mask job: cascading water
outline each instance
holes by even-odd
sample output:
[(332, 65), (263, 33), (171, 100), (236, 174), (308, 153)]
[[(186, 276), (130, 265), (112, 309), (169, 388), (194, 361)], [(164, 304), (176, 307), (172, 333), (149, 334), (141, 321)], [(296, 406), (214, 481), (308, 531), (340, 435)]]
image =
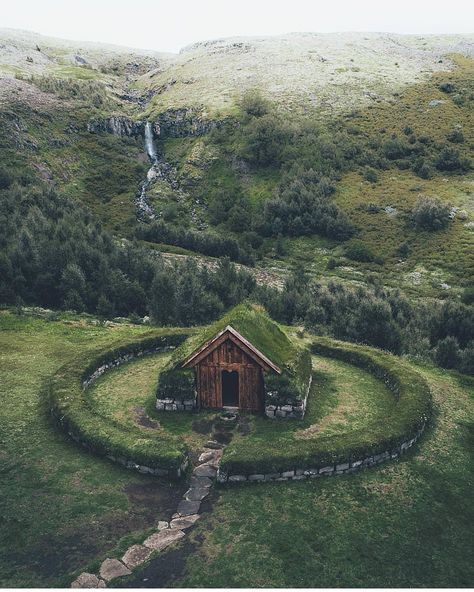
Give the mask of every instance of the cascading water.
[(152, 165), (148, 171), (146, 180), (142, 183), (140, 193), (136, 201), (137, 208), (139, 217), (147, 217), (151, 219), (155, 219), (155, 213), (153, 208), (148, 201), (146, 194), (148, 188), (153, 179), (157, 176), (158, 154), (154, 140), (153, 127), (151, 122), (146, 122), (144, 135), (145, 139), (145, 148)]
[(145, 145), (147, 153), (151, 161), (154, 163), (157, 161), (157, 152), (154, 140), (153, 129), (152, 123), (148, 121), (145, 125)]

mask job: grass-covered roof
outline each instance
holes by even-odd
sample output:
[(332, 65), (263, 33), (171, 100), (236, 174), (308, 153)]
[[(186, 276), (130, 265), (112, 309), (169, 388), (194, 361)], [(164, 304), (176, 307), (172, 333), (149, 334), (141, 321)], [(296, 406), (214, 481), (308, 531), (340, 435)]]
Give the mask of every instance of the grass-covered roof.
[(176, 349), (170, 362), (170, 367), (179, 368), (188, 357), (223, 330), (229, 325), (239, 333), (272, 362), (284, 370), (291, 370), (294, 366), (299, 348), (293, 343), (276, 322), (272, 320), (262, 306), (247, 302), (233, 308), (217, 321), (199, 331), (188, 339)]

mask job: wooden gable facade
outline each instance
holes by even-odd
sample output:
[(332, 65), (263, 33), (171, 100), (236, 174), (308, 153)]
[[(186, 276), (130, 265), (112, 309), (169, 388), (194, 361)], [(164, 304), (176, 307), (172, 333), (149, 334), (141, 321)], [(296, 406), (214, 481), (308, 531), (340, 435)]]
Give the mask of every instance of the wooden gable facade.
[(280, 368), (274, 364), (230, 325), (188, 357), (183, 364), (183, 368), (194, 368), (198, 401), (199, 406), (203, 408), (235, 408), (252, 411), (262, 411), (264, 407), (265, 396), (264, 389), (264, 373), (269, 372), (281, 373)]

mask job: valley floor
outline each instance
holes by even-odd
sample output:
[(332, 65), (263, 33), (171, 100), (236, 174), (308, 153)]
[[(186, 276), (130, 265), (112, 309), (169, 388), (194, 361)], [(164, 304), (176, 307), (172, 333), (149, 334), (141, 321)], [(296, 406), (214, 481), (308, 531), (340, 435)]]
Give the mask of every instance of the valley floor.
[[(415, 450), (399, 462), (354, 475), (330, 479), (215, 488), (202, 517), (185, 541), (170, 549), (120, 585), (146, 587), (222, 586), (321, 587), (468, 587), (474, 584), (474, 568), (471, 560), (474, 550), (472, 491), (474, 472), (474, 381), (454, 373), (424, 367), (420, 369), (431, 383), (435, 402), (434, 422)], [(68, 586), (80, 569), (96, 570), (101, 559), (118, 556), (160, 519), (169, 519), (186, 485), (172, 485), (135, 474), (85, 452), (67, 439), (51, 425), (43, 392), (48, 376), (69, 359), (99, 344), (112, 344), (120, 337), (139, 334), (144, 329), (130, 325), (99, 326), (77, 316), (55, 322), (0, 312), (0, 365), (2, 406), (0, 412), (0, 586)]]

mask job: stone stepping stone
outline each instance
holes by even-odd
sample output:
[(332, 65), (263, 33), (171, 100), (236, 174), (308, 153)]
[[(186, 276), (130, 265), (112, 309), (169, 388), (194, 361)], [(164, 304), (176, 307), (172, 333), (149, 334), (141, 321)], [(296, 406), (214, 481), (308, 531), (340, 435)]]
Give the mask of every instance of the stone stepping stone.
[(122, 557), (122, 561), (128, 568), (132, 570), (138, 566), (144, 563), (150, 556), (153, 552), (153, 549), (144, 546), (139, 544), (136, 544), (129, 548)]
[(197, 488), (210, 488), (212, 485), (212, 481), (209, 477), (204, 477), (192, 476), (190, 480), (190, 487)]
[(178, 529), (167, 529), (153, 534), (144, 541), (143, 545), (151, 549), (160, 551), (164, 549), (170, 545), (184, 536), (185, 534), (184, 532)]
[(200, 463), (207, 463), (211, 461), (219, 460), (222, 456), (222, 450), (212, 450), (210, 451), (202, 452), (198, 459), (199, 464)]
[(214, 478), (216, 474), (217, 470), (213, 467), (207, 464), (203, 465), (201, 465), (197, 467), (193, 470), (193, 475), (199, 477), (203, 477)]
[(169, 523), (166, 521), (159, 520), (157, 526), (157, 530), (159, 531), (170, 528), (169, 527)]
[(223, 448), (223, 444), (213, 440), (209, 441), (204, 445), (204, 448), (207, 448), (216, 450), (221, 449)]
[(179, 518), (173, 519), (170, 524), (171, 528), (177, 528), (183, 530), (189, 528), (200, 518), (200, 514), (195, 514)]
[(94, 574), (83, 572), (78, 577), (71, 585), (71, 588), (105, 588), (106, 586), (105, 582), (99, 578)]
[[(177, 509), (177, 513), (181, 516), (187, 516), (195, 514), (199, 512), (200, 505), (200, 501), (194, 501), (182, 500), (178, 505)], [(165, 530), (161, 532), (166, 532)]]
[(191, 487), (185, 494), (184, 498), (188, 501), (200, 501), (204, 499), (209, 493), (209, 488), (195, 488)]
[(116, 559), (111, 559), (107, 558), (101, 565), (100, 570), (100, 576), (107, 582), (115, 578), (125, 576), (131, 574), (131, 571), (120, 561)]

